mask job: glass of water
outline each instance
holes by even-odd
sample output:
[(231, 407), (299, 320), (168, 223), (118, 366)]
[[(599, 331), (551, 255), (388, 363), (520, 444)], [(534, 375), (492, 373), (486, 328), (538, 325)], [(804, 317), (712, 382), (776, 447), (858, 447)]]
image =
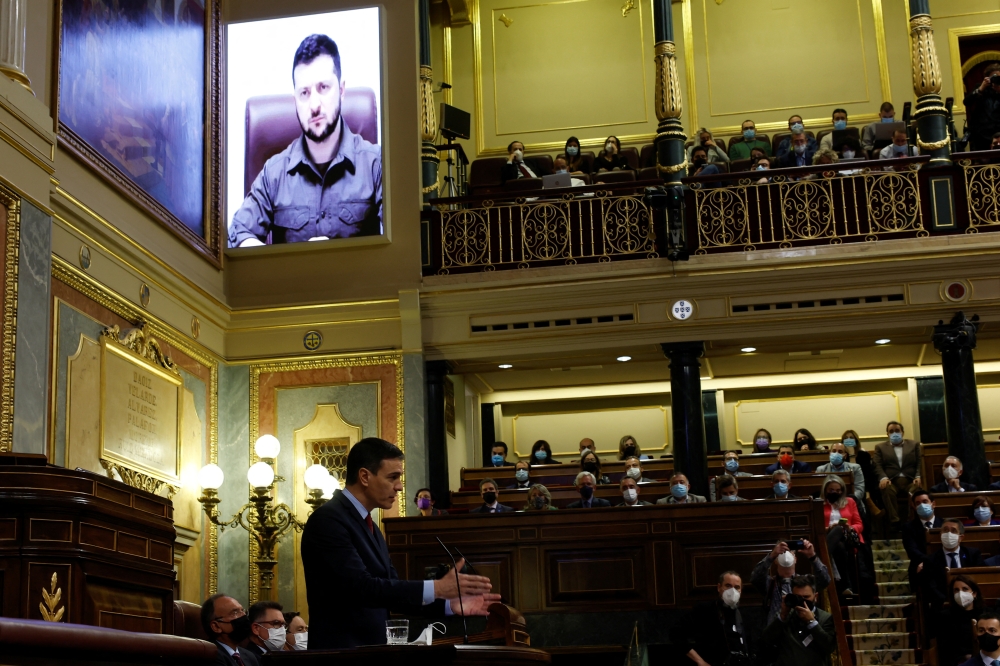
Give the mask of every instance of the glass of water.
[(398, 645), (407, 644), (408, 640), (408, 635), (409, 621), (405, 619), (399, 620), (386, 620), (386, 631), (387, 643), (390, 645)]

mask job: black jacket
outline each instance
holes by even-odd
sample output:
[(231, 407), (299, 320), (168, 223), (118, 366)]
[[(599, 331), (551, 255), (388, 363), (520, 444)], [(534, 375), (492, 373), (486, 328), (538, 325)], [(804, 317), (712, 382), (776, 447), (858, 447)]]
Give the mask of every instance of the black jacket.
[[(943, 548), (934, 553), (925, 567), (928, 571), (928, 590), (932, 602), (942, 603), (948, 600), (947, 593), (947, 578), (948, 562)], [(962, 568), (985, 566), (979, 549), (959, 545), (959, 559)]]
[[(500, 504), (498, 501), (496, 508), (496, 513), (508, 512), (512, 512), (515, 510), (511, 507), (506, 505)], [(470, 510), (470, 513), (490, 513), (489, 507), (485, 504), (480, 505), (480, 506)]]
[[(685, 655), (692, 649), (696, 651), (700, 657), (712, 666), (726, 666), (731, 651), (742, 651), (750, 657), (749, 631), (742, 626), (742, 618), (738, 610), (734, 613), (722, 604), (720, 600), (699, 604), (671, 629), (671, 643), (677, 647), (676, 663), (681, 664), (694, 663)], [(731, 623), (741, 629), (743, 645), (739, 645), (737, 633), (730, 633), (724, 628)], [(726, 641), (732, 636), (731, 644)]]
[[(947, 481), (933, 485), (928, 491), (932, 493), (949, 493)], [(978, 487), (974, 484), (962, 481), (961, 485), (965, 492), (978, 492)]]
[[(517, 164), (508, 162), (503, 165), (501, 172), (501, 182), (505, 183), (510, 180), (515, 180), (519, 178), (525, 177), (520, 171)], [(532, 158), (527, 157), (522, 161), (537, 178), (541, 178), (545, 175), (549, 175), (547, 170), (542, 169), (538, 162)]]
[(957, 666), (966, 662), (966, 655), (978, 655), (978, 647), (975, 639), (974, 622), (984, 609), (967, 611), (952, 602), (939, 616), (932, 629), (937, 637), (938, 662), (940, 666)]
[[(217, 650), (217, 654), (215, 662), (217, 666), (237, 666), (237, 662), (221, 644), (216, 641)], [(259, 662), (257, 655), (253, 651), (243, 648), (237, 648), (240, 656), (244, 663), (244, 666), (258, 666)]]
[[(309, 642), (309, 650), (346, 648), (386, 643), (385, 623), (391, 611), (407, 614), (421, 614), (425, 610), (443, 616), (445, 603), (439, 600), (425, 609), (422, 605), (424, 585), (422, 581), (401, 581), (391, 562), (386, 543), (378, 526), (370, 533), (364, 519), (342, 490), (337, 490), (331, 499), (310, 515), (302, 535), (301, 552), (313, 635)], [(341, 603), (335, 599), (350, 600)]]
[[(922, 520), (918, 518), (904, 524), (902, 530), (902, 539), (904, 547), (910, 559), (909, 572), (911, 584), (915, 583), (912, 579), (919, 564), (923, 562), (927, 566), (930, 559), (927, 555), (926, 538), (927, 531)], [(936, 515), (933, 521), (933, 528), (939, 528), (943, 523), (943, 519)]]
[(994, 92), (991, 86), (981, 93), (977, 87), (966, 95), (964, 99), (964, 105), (967, 111), (971, 150), (990, 150), (993, 134), (1000, 131), (1000, 94)]
[[(591, 500), (591, 508), (610, 507), (611, 505), (610, 501), (597, 497), (593, 497)], [(578, 500), (566, 506), (567, 509), (586, 508), (582, 506), (582, 500)]]

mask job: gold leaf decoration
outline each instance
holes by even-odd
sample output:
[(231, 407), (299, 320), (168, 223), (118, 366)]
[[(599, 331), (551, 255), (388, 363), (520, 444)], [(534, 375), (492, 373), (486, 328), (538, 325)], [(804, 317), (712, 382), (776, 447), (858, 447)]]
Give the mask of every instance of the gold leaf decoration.
[(64, 615), (65, 607), (58, 608), (61, 601), (62, 593), (61, 588), (57, 588), (58, 582), (58, 575), (54, 572), (51, 579), (51, 593), (43, 587), (42, 592), (43, 602), (39, 603), (39, 607), (43, 620), (50, 622), (60, 622)]
[(501, 14), (498, 20), (503, 23), (508, 29), (513, 22), (513, 19), (506, 16), (506, 14)]
[(171, 359), (162, 352), (159, 342), (148, 333), (145, 321), (140, 321), (137, 327), (127, 330), (123, 333), (117, 324), (103, 329), (101, 335), (114, 341), (137, 354), (144, 359), (175, 374), (180, 374), (178, 369)]
[(636, 6), (634, 0), (626, 0), (624, 5), (622, 6), (621, 11), (623, 17), (627, 17), (630, 11), (632, 11)]

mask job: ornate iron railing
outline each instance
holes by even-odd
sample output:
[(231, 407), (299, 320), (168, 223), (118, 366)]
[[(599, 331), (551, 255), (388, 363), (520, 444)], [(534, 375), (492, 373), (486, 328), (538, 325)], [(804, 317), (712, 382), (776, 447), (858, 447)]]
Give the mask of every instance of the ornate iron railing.
[[(970, 158), (963, 158), (959, 155), (957, 161), (962, 171), (964, 181), (969, 223), (966, 233), (977, 233), (979, 229), (1000, 226), (1000, 163), (978, 163)], [(1000, 150), (997, 156), (992, 159), (1000, 161)]]

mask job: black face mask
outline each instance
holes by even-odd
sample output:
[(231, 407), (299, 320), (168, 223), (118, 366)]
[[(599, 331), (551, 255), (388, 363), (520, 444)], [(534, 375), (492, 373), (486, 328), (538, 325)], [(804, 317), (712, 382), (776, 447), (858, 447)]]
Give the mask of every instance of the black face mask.
[(582, 486), (579, 491), (581, 496), (585, 499), (588, 500), (592, 498), (594, 494), (594, 488), (591, 486)]
[(832, 504), (838, 502), (842, 497), (841, 493), (834, 492), (826, 493), (826, 500)]
[(483, 495), (483, 499), (485, 503), (489, 505), (493, 504), (497, 500), (497, 496), (496, 492), (490, 491), (486, 491)]
[(1000, 648), (1000, 636), (987, 633), (985, 633), (978, 636), (978, 643), (981, 651), (988, 653), (993, 652)]
[(692, 160), (692, 166), (696, 168), (703, 166), (706, 164), (706, 159), (697, 158)]
[(249, 616), (245, 615), (234, 620), (230, 624), (232, 629), (228, 634), (231, 641), (235, 644), (239, 644), (245, 640), (250, 636), (252, 631)]
[(636, 456), (636, 448), (633, 444), (625, 447), (624, 452), (623, 452), (626, 458)]
[(596, 474), (598, 470), (597, 464), (593, 462), (587, 462), (583, 464), (583, 470)]

